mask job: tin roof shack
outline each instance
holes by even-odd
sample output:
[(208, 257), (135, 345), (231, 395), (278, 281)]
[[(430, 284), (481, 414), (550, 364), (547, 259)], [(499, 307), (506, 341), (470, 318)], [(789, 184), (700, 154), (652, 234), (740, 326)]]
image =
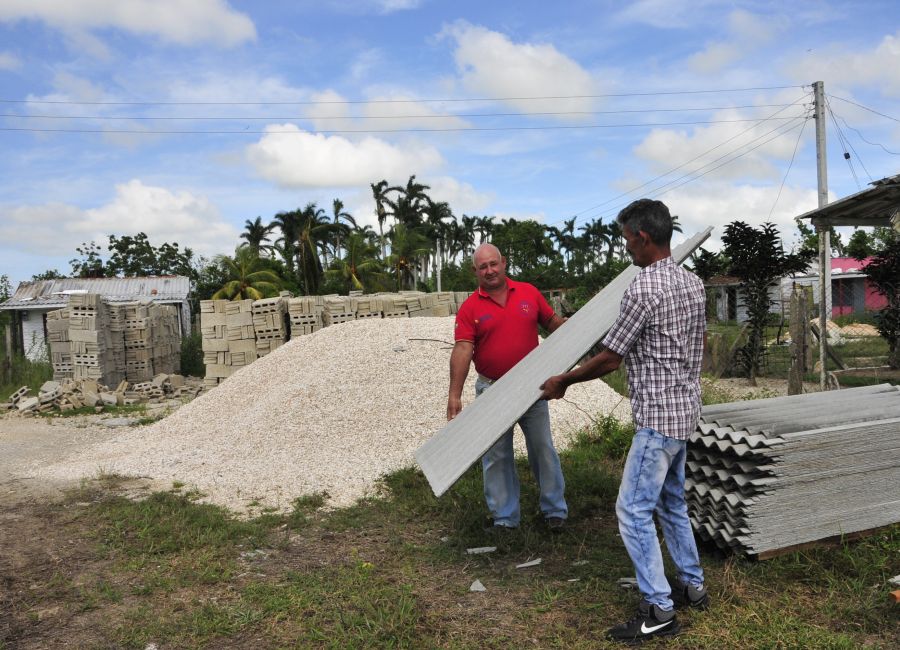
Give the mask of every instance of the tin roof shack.
[(98, 294), (110, 304), (140, 301), (152, 301), (159, 304), (174, 306), (178, 312), (179, 334), (182, 338), (190, 329), (191, 316), (188, 298), (190, 291), (190, 279), (182, 276), (149, 276), (129, 278), (71, 278), (26, 282), (20, 283), (12, 297), (0, 305), (0, 311), (9, 311), (12, 315), (12, 349), (23, 352), (31, 360), (47, 359), (47, 313), (67, 306), (70, 296), (81, 294)]

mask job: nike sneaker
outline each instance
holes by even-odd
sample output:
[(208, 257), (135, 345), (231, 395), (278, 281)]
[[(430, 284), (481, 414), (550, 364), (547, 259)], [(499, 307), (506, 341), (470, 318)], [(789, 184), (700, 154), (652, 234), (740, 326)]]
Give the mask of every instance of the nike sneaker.
[(636, 615), (628, 621), (612, 628), (607, 631), (607, 639), (618, 641), (633, 645), (641, 643), (647, 639), (664, 636), (672, 636), (678, 633), (681, 629), (674, 610), (666, 611), (641, 599)]
[(697, 587), (683, 582), (677, 578), (667, 576), (668, 581), (671, 589), (671, 598), (674, 603), (676, 609), (690, 608), (700, 610), (705, 610), (709, 608), (709, 596), (705, 586)]

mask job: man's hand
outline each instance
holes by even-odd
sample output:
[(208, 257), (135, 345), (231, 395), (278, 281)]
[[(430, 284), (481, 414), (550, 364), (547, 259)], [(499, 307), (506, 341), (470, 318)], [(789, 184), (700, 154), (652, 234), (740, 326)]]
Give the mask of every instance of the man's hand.
[(539, 399), (546, 399), (544, 400), (555, 399), (559, 399), (564, 397), (567, 387), (564, 382), (563, 384), (562, 375), (554, 375), (541, 384), (540, 387), (543, 391)]
[(447, 420), (449, 421), (455, 418), (459, 413), (462, 409), (462, 405), (460, 397), (449, 397), (447, 405)]

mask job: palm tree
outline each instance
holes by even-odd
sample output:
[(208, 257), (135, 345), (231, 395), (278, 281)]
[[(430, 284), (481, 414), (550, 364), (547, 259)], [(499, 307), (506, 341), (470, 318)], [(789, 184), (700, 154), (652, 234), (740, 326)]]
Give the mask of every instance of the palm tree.
[(261, 217), (257, 216), (255, 221), (245, 220), (245, 230), (241, 233), (240, 238), (245, 240), (244, 245), (248, 246), (257, 252), (258, 256), (261, 251), (270, 248), (262, 244), (269, 241), (268, 237), (271, 232), (277, 225), (273, 223), (266, 225), (262, 224)]
[(377, 183), (370, 184), (375, 202), (377, 219), (381, 241), (381, 249), (382, 259), (386, 259), (385, 247), (384, 228), (384, 224), (389, 213), (388, 213), (384, 206), (390, 203), (387, 194), (390, 191), (399, 191), (401, 188), (393, 186), (389, 186), (387, 180), (382, 180)]
[(221, 265), (228, 275), (228, 280), (212, 297), (212, 299), (241, 300), (246, 299), (257, 300), (275, 295), (279, 289), (280, 281), (276, 273), (264, 267), (264, 263), (256, 252), (249, 246), (239, 246), (235, 251), (234, 258), (219, 254), (215, 259), (217, 264)]
[(340, 199), (335, 198), (333, 201), (333, 223), (335, 236), (334, 259), (336, 260), (340, 258), (341, 240), (342, 233), (348, 232), (348, 227), (341, 223), (342, 220), (354, 228), (356, 225), (355, 219), (348, 213), (343, 211), (344, 205)]
[(332, 267), (325, 273), (330, 277), (334, 277), (344, 280), (351, 287), (356, 290), (367, 290), (374, 283), (379, 282), (383, 277), (381, 262), (377, 257), (378, 248), (367, 236), (364, 230), (355, 230), (348, 235), (346, 242), (346, 253), (344, 257), (333, 262)]
[(400, 223), (394, 226), (389, 234), (391, 245), (391, 253), (388, 258), (388, 263), (395, 274), (397, 290), (403, 289), (405, 285), (414, 289), (416, 285), (415, 262), (419, 257), (430, 253), (429, 241), (422, 233), (415, 229)]
[(304, 289), (309, 296), (317, 293), (323, 273), (323, 265), (319, 255), (321, 249), (324, 258), (327, 254), (327, 242), (329, 237), (334, 230), (333, 226), (323, 210), (317, 207), (316, 202), (310, 202), (299, 214), (297, 229), (297, 244), (296, 251), (298, 272)]
[(273, 246), (273, 250), (279, 253), (284, 261), (288, 272), (293, 277), (297, 277), (297, 270), (295, 265), (296, 245), (298, 238), (298, 230), (300, 219), (300, 213), (297, 209), (292, 211), (277, 213), (273, 220), (273, 225), (281, 230), (281, 237), (278, 238)]

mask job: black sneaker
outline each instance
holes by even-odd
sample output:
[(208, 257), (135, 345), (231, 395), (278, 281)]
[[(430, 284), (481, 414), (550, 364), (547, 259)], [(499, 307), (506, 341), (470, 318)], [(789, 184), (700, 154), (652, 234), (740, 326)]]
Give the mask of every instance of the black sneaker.
[(636, 615), (628, 621), (612, 628), (607, 631), (607, 639), (623, 642), (632, 645), (641, 643), (647, 639), (664, 636), (673, 636), (680, 632), (680, 627), (674, 610), (666, 611), (641, 599)]
[(707, 610), (709, 607), (709, 597), (708, 592), (705, 586), (698, 588), (692, 585), (682, 582), (678, 579), (667, 576), (668, 581), (671, 589), (671, 597), (676, 609), (690, 608), (700, 610)]
[(551, 532), (558, 533), (562, 532), (565, 529), (566, 521), (563, 517), (550, 516), (552, 517), (546, 517), (544, 521), (547, 527)]

